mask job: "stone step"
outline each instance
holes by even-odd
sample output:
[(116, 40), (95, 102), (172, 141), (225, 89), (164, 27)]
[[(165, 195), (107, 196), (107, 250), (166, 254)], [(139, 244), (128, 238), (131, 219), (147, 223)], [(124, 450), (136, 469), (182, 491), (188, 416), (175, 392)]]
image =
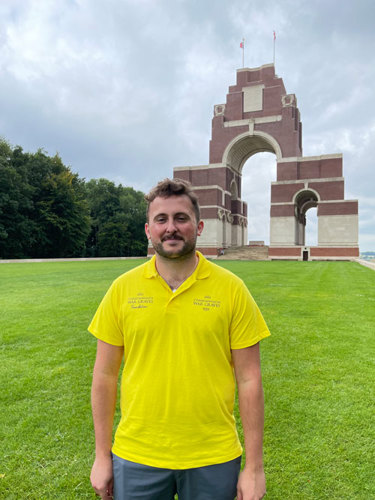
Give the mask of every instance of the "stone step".
[(268, 260), (268, 246), (242, 246), (240, 247), (231, 247), (224, 250), (224, 255), (218, 256), (217, 259), (222, 260)]

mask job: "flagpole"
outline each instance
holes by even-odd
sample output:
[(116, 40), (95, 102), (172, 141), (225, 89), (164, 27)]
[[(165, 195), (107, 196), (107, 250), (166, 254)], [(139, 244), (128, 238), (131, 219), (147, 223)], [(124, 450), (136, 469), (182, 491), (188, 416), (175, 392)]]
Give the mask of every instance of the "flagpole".
[(276, 38), (276, 34), (274, 30), (273, 33), (273, 64), (275, 67), (275, 48)]
[(240, 45), (242, 49), (242, 68), (244, 68), (244, 54), (245, 44), (245, 40), (243, 37), (242, 42)]

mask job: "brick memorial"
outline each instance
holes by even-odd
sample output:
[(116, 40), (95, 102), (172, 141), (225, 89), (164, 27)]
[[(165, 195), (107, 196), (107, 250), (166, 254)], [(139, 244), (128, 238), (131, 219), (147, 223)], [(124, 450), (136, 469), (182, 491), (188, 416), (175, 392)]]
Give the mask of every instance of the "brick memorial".
[[(269, 258), (310, 260), (321, 259), (351, 259), (359, 256), (358, 237), (358, 200), (344, 200), (344, 183), (342, 163), (342, 153), (310, 157), (302, 156), (302, 126), (295, 95), (287, 94), (282, 79), (276, 76), (273, 63), (256, 68), (245, 68), (237, 71), (237, 84), (229, 87), (225, 104), (215, 105), (212, 123), (212, 136), (209, 147), (209, 165), (174, 167), (174, 177), (189, 180), (193, 185), (199, 197), (205, 228), (198, 242), (198, 248), (204, 255), (214, 257), (221, 254), (224, 249), (246, 245), (247, 239), (247, 205), (241, 198), (241, 185), (242, 169), (246, 161), (257, 152), (270, 152), (276, 154), (277, 168), (277, 178), (271, 185), (270, 232)], [(318, 225), (318, 247), (305, 247), (306, 211), (312, 207), (317, 207)]]

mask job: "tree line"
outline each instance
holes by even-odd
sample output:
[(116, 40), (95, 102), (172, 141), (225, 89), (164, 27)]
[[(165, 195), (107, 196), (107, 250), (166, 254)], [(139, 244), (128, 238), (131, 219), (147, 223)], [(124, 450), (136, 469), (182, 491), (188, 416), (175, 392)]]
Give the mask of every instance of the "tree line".
[(118, 185), (106, 179), (93, 179), (87, 182), (62, 163), (59, 155), (49, 156), (41, 149), (34, 153), (24, 152), (21, 146), (12, 147), (5, 139), (0, 139), (0, 259), (27, 258), (45, 258), (143, 256), (147, 254), (147, 240), (144, 233), (144, 226), (146, 219), (146, 204), (143, 193), (132, 188)]

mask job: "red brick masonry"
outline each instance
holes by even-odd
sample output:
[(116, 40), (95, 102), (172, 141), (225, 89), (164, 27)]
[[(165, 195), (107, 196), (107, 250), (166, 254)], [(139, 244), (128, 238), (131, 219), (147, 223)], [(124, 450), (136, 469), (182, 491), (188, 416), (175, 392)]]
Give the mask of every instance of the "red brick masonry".
[(359, 257), (359, 247), (310, 247), (310, 257)]
[(301, 257), (301, 247), (281, 247), (279, 248), (269, 248), (268, 255), (269, 253), (269, 257)]
[(340, 202), (324, 203), (318, 204), (318, 216), (329, 215), (358, 215), (358, 201), (346, 201), (339, 203)]
[[(323, 258), (325, 257), (329, 258), (340, 257), (359, 257), (359, 247), (310, 247), (310, 258), (315, 257)], [(279, 258), (286, 257), (301, 257), (304, 247), (298, 247), (277, 247), (269, 248), (269, 257), (275, 257)]]

